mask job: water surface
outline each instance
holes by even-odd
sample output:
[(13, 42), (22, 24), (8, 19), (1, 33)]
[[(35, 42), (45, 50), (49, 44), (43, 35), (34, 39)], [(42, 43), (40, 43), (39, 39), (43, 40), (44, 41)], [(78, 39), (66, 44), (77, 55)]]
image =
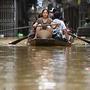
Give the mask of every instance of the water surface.
[(0, 90), (90, 90), (90, 47), (85, 46), (81, 47), (71, 46), (73, 47), (30, 47), (20, 46), (22, 47), (16, 46), (1, 46), (0, 49)]

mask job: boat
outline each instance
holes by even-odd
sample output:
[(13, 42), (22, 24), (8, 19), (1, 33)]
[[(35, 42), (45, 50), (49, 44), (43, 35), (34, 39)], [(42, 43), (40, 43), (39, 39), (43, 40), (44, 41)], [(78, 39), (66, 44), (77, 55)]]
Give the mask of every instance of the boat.
[(70, 43), (66, 40), (61, 40), (63, 39), (59, 40), (56, 40), (52, 38), (48, 39), (44, 39), (39, 38), (35, 39), (31, 39), (29, 40), (28, 38), (28, 45), (35, 46), (70, 46), (72, 44)]
[(59, 40), (55, 40), (57, 39), (52, 38), (52, 33), (48, 30), (40, 30), (38, 34), (39, 38), (34, 39), (36, 38), (28, 38), (28, 44), (32, 46), (68, 46), (72, 44), (70, 43), (65, 39), (62, 39), (62, 38)]

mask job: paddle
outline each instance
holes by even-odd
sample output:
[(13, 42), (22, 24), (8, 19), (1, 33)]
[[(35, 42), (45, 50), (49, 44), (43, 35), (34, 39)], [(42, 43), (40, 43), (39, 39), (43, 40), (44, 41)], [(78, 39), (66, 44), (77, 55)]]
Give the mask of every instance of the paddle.
[(90, 41), (80, 37), (74, 34), (70, 33), (68, 34), (71, 35), (73, 37), (75, 37), (81, 40), (90, 44)]
[[(31, 34), (31, 35), (23, 37), (9, 43), (10, 44), (16, 44), (23, 40), (29, 38), (27, 37), (32, 37), (33, 34)], [(0, 31), (5, 31), (14, 30), (23, 29), (30, 28), (30, 26), (26, 26), (22, 27), (19, 27), (7, 29), (1, 30)]]
[(18, 39), (9, 43), (9, 44), (13, 44), (14, 45), (25, 39), (30, 38), (28, 37), (33, 38), (34, 36), (34, 34), (29, 34), (29, 35)]
[(11, 42), (8, 44), (16, 44), (23, 40), (28, 38), (28, 36), (24, 36), (26, 37), (23, 37)]
[[(8, 29), (0, 30), (0, 32), (3, 31), (15, 30), (22, 29), (30, 28), (30, 26), (23, 26), (25, 27), (20, 27), (12, 28)], [(10, 43), (8, 44), (16, 44), (25, 39), (29, 37), (27, 36), (20, 38), (14, 41), (13, 41)]]

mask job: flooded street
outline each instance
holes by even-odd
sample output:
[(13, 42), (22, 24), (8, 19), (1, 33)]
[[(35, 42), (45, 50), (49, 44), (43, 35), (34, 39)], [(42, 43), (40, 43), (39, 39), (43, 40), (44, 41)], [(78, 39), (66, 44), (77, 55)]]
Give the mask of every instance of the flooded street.
[(0, 49), (0, 90), (90, 90), (90, 46), (76, 47), (78, 46), (66, 47), (38, 47), (16, 46), (1, 46)]

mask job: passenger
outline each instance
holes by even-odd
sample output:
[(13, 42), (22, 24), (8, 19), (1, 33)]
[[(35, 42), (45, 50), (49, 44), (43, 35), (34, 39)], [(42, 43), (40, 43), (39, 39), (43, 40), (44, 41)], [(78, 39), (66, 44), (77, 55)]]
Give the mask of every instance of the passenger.
[(53, 33), (52, 37), (57, 40), (63, 39), (62, 38), (63, 36), (61, 35), (63, 35), (61, 30), (60, 29), (60, 22), (61, 24), (60, 20), (55, 20), (57, 19), (53, 20), (53, 22), (51, 24), (53, 29)]
[(52, 35), (52, 30), (50, 26), (49, 25), (51, 24), (52, 20), (53, 19), (49, 18), (49, 11), (46, 9), (44, 9), (41, 14), (43, 14), (41, 16), (43, 17), (38, 18), (38, 19), (35, 23), (34, 25), (33, 23), (33, 27), (36, 28), (35, 38), (39, 37), (39, 34), (40, 30), (48, 30)]
[(54, 14), (54, 20), (52, 20), (60, 23), (58, 28), (59, 28), (60, 33), (62, 36), (62, 38), (68, 40), (68, 36), (69, 36), (67, 32), (67, 26), (66, 28), (65, 24), (63, 20), (60, 20), (60, 16), (61, 16), (59, 12), (56, 11)]

